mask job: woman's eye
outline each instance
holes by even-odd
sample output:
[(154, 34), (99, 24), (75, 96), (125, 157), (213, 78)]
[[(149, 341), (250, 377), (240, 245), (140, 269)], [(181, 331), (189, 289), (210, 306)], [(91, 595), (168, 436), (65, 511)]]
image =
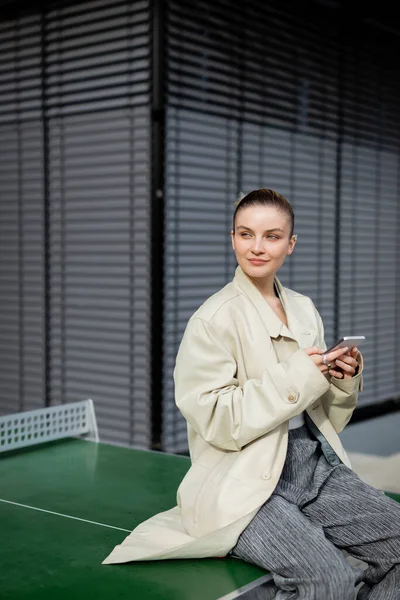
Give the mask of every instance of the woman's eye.
[[(279, 239), (278, 236), (272, 235), (274, 234), (270, 234), (266, 236), (268, 240), (269, 239), (273, 239), (275, 240)], [(240, 234), (241, 236), (246, 238), (251, 237), (251, 234), (247, 232), (244, 232)]]

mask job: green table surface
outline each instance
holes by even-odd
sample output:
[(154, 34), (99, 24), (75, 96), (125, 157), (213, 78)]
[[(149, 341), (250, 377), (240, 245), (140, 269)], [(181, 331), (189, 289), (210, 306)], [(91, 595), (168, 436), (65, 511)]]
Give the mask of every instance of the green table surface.
[[(175, 506), (177, 486), (191, 464), (188, 458), (125, 448), (79, 440), (68, 440), (4, 454), (0, 460), (0, 596), (1, 600), (34, 599), (80, 600), (91, 596), (97, 600), (112, 599), (214, 600), (265, 575), (265, 571), (236, 559), (214, 559), (135, 562), (122, 565), (101, 565), (101, 561), (140, 522), (156, 513)], [(128, 530), (124, 531), (32, 509), (25, 506), (34, 507)]]

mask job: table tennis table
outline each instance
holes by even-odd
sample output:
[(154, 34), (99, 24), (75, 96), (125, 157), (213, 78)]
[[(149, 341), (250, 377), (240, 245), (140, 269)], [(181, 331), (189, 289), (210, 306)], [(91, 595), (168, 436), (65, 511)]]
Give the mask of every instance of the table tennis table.
[(5, 600), (53, 600), (93, 598), (97, 600), (154, 600), (212, 600), (237, 598), (247, 589), (268, 579), (265, 571), (235, 558), (135, 562), (119, 565), (101, 565), (101, 561), (119, 544), (138, 523), (176, 504), (176, 490), (191, 461), (187, 457), (121, 447), (79, 439), (67, 439), (5, 452), (0, 459), (0, 599)]
[[(265, 571), (235, 558), (135, 562), (119, 565), (101, 565), (102, 561), (116, 544), (120, 543), (136, 525), (156, 513), (172, 507), (176, 502), (176, 489), (191, 463), (188, 457), (110, 445), (76, 438), (67, 438), (2, 453), (0, 460), (0, 599), (5, 600), (80, 600), (89, 596), (96, 599), (143, 600), (229, 600), (246, 597), (250, 590), (265, 584), (271, 576)], [(400, 502), (400, 496), (390, 495)]]

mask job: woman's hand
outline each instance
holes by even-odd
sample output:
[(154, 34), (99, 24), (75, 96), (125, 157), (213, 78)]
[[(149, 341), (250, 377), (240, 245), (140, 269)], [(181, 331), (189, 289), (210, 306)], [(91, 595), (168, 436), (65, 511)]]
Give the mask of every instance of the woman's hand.
[(342, 378), (346, 379), (354, 376), (358, 363), (356, 359), (359, 353), (357, 348), (353, 348), (349, 353), (349, 348), (340, 348), (329, 353), (325, 354), (327, 362), (332, 364), (331, 369), (323, 362), (322, 357), (324, 351), (316, 346), (304, 349), (305, 351), (310, 357), (323, 374), (328, 373), (332, 376), (340, 379)]
[(340, 379), (342, 378), (347, 379), (351, 378), (355, 375), (357, 368), (359, 364), (357, 360), (359, 353), (358, 349), (355, 346), (351, 351), (347, 353), (335, 361), (336, 365), (339, 369), (332, 369), (329, 371), (331, 375), (335, 377)]

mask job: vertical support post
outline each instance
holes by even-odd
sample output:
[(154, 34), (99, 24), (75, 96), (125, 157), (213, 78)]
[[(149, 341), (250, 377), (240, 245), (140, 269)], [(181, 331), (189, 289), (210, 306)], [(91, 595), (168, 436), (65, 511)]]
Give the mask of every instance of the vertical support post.
[(165, 76), (166, 62), (165, 58), (166, 46), (165, 32), (166, 24), (166, 0), (153, 0), (152, 9), (152, 66), (151, 125), (151, 287), (151, 446), (153, 450), (162, 450), (163, 384), (163, 362), (164, 320), (163, 316), (164, 304), (164, 214), (165, 209), (164, 196), (164, 175), (165, 115)]
[(49, 182), (49, 130), (47, 100), (47, 32), (46, 23), (47, 15), (45, 6), (43, 6), (41, 16), (41, 111), (43, 143), (43, 241), (44, 277), (44, 395), (45, 407), (50, 406), (51, 400), (51, 322), (50, 258), (50, 205)]

